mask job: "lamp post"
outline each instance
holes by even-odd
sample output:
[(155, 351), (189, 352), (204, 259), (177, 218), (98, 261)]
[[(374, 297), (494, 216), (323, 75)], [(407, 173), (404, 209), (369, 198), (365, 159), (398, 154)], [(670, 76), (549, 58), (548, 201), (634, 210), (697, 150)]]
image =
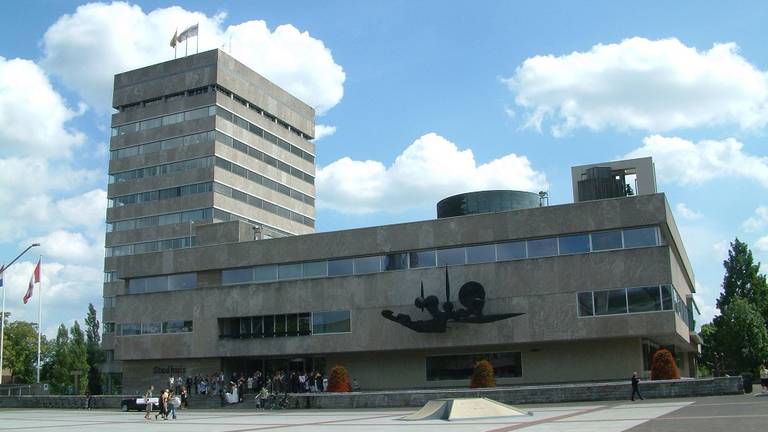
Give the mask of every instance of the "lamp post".
[[(2, 384), (3, 359), (4, 347), (3, 345), (4, 341), (4, 333), (5, 311), (5, 296), (6, 291), (5, 284), (2, 285), (3, 290), (2, 297), (2, 311), (0, 314), (0, 384)], [(13, 265), (16, 261), (28, 251), (32, 248), (40, 246), (40, 243), (34, 243), (29, 246), (10, 262), (8, 265), (0, 267), (0, 275)], [(38, 332), (42, 331), (38, 327)]]

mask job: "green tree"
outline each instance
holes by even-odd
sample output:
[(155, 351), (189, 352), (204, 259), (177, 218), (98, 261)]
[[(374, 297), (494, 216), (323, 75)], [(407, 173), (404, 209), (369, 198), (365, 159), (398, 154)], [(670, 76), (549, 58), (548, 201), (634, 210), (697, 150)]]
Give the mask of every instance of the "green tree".
[(70, 341), (69, 345), (71, 366), (71, 371), (80, 371), (79, 380), (76, 387), (80, 394), (84, 394), (88, 389), (88, 379), (90, 370), (88, 362), (87, 348), (86, 344), (85, 335), (76, 319), (73, 326), (70, 330)]
[(101, 374), (99, 368), (100, 364), (104, 361), (104, 357), (103, 352), (100, 347), (100, 323), (97, 317), (95, 308), (93, 304), (89, 303), (87, 316), (85, 320), (86, 332), (86, 339), (87, 361), (89, 367), (88, 382), (88, 387), (91, 394), (102, 394), (101, 383)]
[[(23, 321), (15, 321), (6, 324), (5, 332), (4, 351), (4, 367), (10, 369), (14, 380), (19, 380), (26, 383), (32, 383), (36, 382), (37, 351), (37, 324)], [(43, 346), (45, 342), (43, 335)]]
[(736, 238), (731, 244), (727, 259), (723, 262), (725, 273), (722, 285), (723, 290), (717, 302), (717, 307), (723, 315), (727, 307), (737, 297), (743, 298), (755, 306), (765, 322), (768, 321), (768, 285), (765, 275), (760, 274), (760, 263), (755, 263), (752, 254), (747, 244)]
[(53, 388), (54, 393), (62, 394), (66, 393), (67, 387), (72, 383), (72, 377), (70, 374), (72, 364), (69, 344), (69, 333), (65, 325), (61, 324), (58, 329), (56, 338), (51, 347), (51, 365), (49, 375), (49, 380)]
[(757, 309), (745, 299), (735, 297), (726, 308), (724, 313), (719, 321), (719, 327), (716, 342), (724, 355), (724, 363), (727, 369), (736, 372), (754, 372), (768, 356), (768, 333), (763, 319)]

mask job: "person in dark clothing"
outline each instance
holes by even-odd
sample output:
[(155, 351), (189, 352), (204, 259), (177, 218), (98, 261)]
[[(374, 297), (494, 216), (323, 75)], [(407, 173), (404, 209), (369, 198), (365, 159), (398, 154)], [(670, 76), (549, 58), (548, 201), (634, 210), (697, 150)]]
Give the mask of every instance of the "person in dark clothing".
[(639, 390), (639, 380), (637, 376), (637, 372), (634, 372), (632, 377), (631, 380), (632, 389), (631, 400), (634, 401), (635, 393), (642, 400), (644, 399), (640, 393)]
[(315, 384), (317, 391), (318, 392), (322, 392), (324, 391), (323, 378), (323, 374), (318, 371), (314, 378), (315, 380)]
[(290, 377), (290, 393), (298, 393), (299, 391), (299, 378), (296, 372), (292, 371)]

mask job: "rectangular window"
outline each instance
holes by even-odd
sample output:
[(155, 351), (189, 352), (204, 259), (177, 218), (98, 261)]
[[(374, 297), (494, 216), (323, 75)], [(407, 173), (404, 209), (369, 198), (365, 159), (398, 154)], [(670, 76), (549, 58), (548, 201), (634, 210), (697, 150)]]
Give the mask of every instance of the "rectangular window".
[(462, 246), (458, 248), (444, 249), (437, 250), (437, 266), (441, 267), (451, 265), (461, 265), (465, 264), (465, 250)]
[(265, 265), (263, 266), (258, 266), (254, 267), (254, 276), (253, 280), (256, 282), (265, 282), (277, 280), (277, 265)]
[(594, 295), (595, 315), (606, 315), (627, 313), (627, 305), (625, 289), (619, 289), (615, 290), (595, 291)]
[(144, 334), (157, 334), (161, 333), (161, 323), (159, 322), (151, 322), (149, 323), (142, 323), (141, 328), (141, 333)]
[(263, 317), (259, 316), (255, 316), (257, 317), (252, 317), (252, 337), (260, 338), (264, 336)]
[(558, 246), (556, 238), (543, 238), (541, 239), (527, 240), (527, 249), (529, 258), (544, 257), (553, 256), (557, 255)]
[(162, 330), (163, 333), (181, 333), (192, 332), (193, 328), (192, 321), (179, 320), (163, 321)]
[(425, 251), (409, 252), (409, 263), (411, 269), (415, 268), (434, 267), (436, 264), (436, 255), (434, 250), (429, 250)]
[(332, 260), (328, 261), (328, 276), (337, 276), (350, 275), (354, 273), (354, 260), (350, 259), (341, 259), (339, 260)]
[(240, 337), (249, 337), (251, 334), (252, 329), (251, 328), (251, 318), (249, 317), (243, 317), (239, 318), (239, 331)]
[(263, 319), (264, 337), (274, 337), (274, 316), (270, 315), (268, 316), (264, 316)]
[(653, 246), (657, 245), (657, 227), (642, 227), (644, 228), (625, 229), (623, 230), (624, 240), (624, 247), (627, 248), (643, 247), (648, 246)]
[(232, 269), (226, 270), (222, 270), (222, 284), (228, 284), (245, 283), (249, 282), (253, 280), (253, 270), (252, 266), (247, 268)]
[(516, 242), (502, 243), (496, 244), (497, 260), (501, 261), (522, 259), (526, 258), (526, 241), (518, 241)]
[(593, 299), (591, 290), (590, 292), (584, 292), (578, 293), (579, 316), (594, 316)]
[(298, 325), (298, 314), (287, 314), (286, 317), (286, 331), (288, 336), (299, 336)]
[(312, 334), (343, 333), (351, 332), (350, 311), (330, 311), (328, 312), (317, 312), (312, 314)]
[(126, 292), (128, 294), (137, 294), (144, 293), (146, 289), (146, 278), (137, 278), (133, 279), (128, 279), (128, 286)]
[(286, 315), (274, 315), (274, 335), (277, 337), (281, 337), (286, 336)]
[(488, 245), (470, 246), (466, 248), (467, 260), (467, 264), (477, 263), (492, 262), (496, 260), (495, 252), (495, 246), (491, 244)]
[(604, 231), (591, 233), (592, 249), (593, 251), (597, 251), (619, 249), (623, 248), (622, 239), (622, 234), (620, 230), (614, 230), (612, 231)]
[(559, 248), (559, 255), (586, 253), (590, 252), (590, 240), (588, 234), (580, 234), (576, 235), (561, 236), (558, 238)]
[(104, 308), (114, 308), (116, 304), (116, 297), (114, 296), (103, 297)]
[(303, 270), (302, 273), (304, 278), (311, 277), (323, 277), (327, 276), (327, 268), (328, 266), (326, 261), (317, 261), (313, 262), (302, 263)]
[(661, 298), (660, 291), (658, 286), (646, 287), (628, 288), (627, 293), (629, 312), (643, 312), (658, 311), (662, 310)]
[(278, 266), (278, 279), (282, 280), (287, 279), (297, 279), (302, 277), (302, 266), (299, 262), (298, 264), (282, 264)]
[(382, 269), (385, 271), (401, 270), (408, 269), (408, 253), (399, 253), (397, 254), (389, 254), (382, 257)]
[(671, 285), (661, 285), (662, 297), (662, 302), (663, 310), (673, 310), (673, 297), (672, 293), (673, 289)]
[(185, 273), (183, 274), (168, 275), (168, 291), (193, 289), (197, 287), (197, 273)]
[(355, 274), (360, 274), (375, 273), (380, 271), (380, 267), (381, 257), (377, 256), (373, 256), (371, 257), (362, 257), (354, 259), (354, 268)]
[(476, 362), (480, 360), (487, 360), (493, 365), (494, 371), (494, 375), (499, 378), (513, 378), (522, 376), (521, 352), (504, 352), (498, 353), (469, 354), (426, 357), (426, 377), (428, 381), (451, 380), (468, 380), (472, 374)]
[(310, 313), (300, 313), (298, 316), (298, 327), (299, 335), (303, 336), (310, 335), (311, 331), (312, 321)]
[(125, 323), (120, 326), (121, 330), (121, 336), (141, 335), (141, 324), (137, 323)]
[(103, 334), (114, 334), (115, 330), (115, 323), (113, 322), (104, 322), (103, 325)]

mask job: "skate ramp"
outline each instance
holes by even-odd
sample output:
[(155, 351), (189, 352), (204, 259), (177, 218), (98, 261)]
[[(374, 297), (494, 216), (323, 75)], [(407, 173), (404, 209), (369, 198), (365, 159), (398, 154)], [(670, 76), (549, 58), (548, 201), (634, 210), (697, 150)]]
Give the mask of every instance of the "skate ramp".
[(418, 411), (412, 414), (402, 417), (401, 420), (409, 421), (432, 420), (445, 420), (449, 421), (471, 419), (498, 417), (525, 416), (530, 414), (530, 413), (508, 405), (486, 398), (465, 398), (461, 399), (438, 399), (429, 401)]

